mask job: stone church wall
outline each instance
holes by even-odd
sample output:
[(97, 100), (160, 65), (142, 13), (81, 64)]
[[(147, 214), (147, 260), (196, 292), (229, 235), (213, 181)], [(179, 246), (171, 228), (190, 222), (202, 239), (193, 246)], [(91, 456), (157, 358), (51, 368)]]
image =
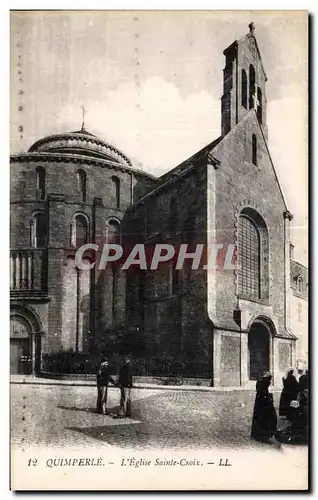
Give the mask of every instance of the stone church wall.
[[(60, 157), (59, 161), (40, 158), (34, 155), (34, 159), (13, 156), (11, 162), (11, 180), (10, 244), (12, 249), (31, 249), (31, 225), (33, 213), (37, 211), (45, 211), (48, 215), (48, 236), (47, 265), (43, 300), (47, 305), (43, 324), (47, 325), (42, 345), (42, 353), (48, 353), (63, 348), (70, 348), (75, 346), (76, 286), (74, 279), (70, 281), (67, 263), (67, 257), (74, 257), (75, 250), (71, 245), (71, 221), (75, 212), (85, 213), (89, 220), (89, 241), (103, 245), (106, 241), (106, 222), (111, 216), (120, 221), (133, 201), (144, 194), (154, 180), (138, 172), (117, 168), (113, 165), (105, 163), (90, 164), (90, 158), (81, 162), (66, 160)], [(113, 322), (112, 300), (112, 283), (108, 282), (101, 287), (100, 270), (95, 269), (90, 276), (100, 292), (100, 296), (93, 295), (95, 300), (91, 302), (88, 280), (82, 283), (82, 300), (80, 304), (82, 310), (79, 315), (81, 336), (79, 347), (84, 350), (89, 348), (88, 341), (85, 336), (88, 330), (92, 330), (98, 340), (104, 328)], [(117, 321), (125, 319), (125, 296), (126, 290), (125, 273), (119, 273), (117, 287), (116, 315)], [(45, 200), (40, 200), (36, 185), (36, 169), (39, 165), (45, 169)], [(86, 174), (86, 201), (82, 203), (76, 176), (78, 169), (84, 170)], [(113, 175), (120, 180), (120, 203), (119, 208), (114, 196)], [(105, 321), (100, 321), (97, 313), (103, 309), (107, 317), (100, 316)], [(29, 297), (35, 293), (30, 289)], [(93, 304), (94, 311), (88, 311)]]
[[(202, 270), (190, 270), (191, 260), (186, 261), (179, 275), (179, 290), (173, 291), (173, 273), (170, 264), (164, 264), (156, 271), (145, 271), (144, 296), (144, 320), (143, 324), (147, 353), (151, 357), (161, 356), (165, 353), (190, 363), (211, 366), (212, 336), (211, 324), (207, 321), (206, 302), (206, 272)], [(144, 210), (137, 204), (126, 216), (127, 233), (133, 223), (143, 217), (144, 223), (139, 222), (141, 231), (140, 240), (145, 237), (147, 248), (153, 248), (156, 243), (167, 243), (178, 246), (183, 243), (189, 244), (188, 251), (194, 251), (196, 244), (206, 244), (206, 172), (202, 165), (194, 168), (185, 175), (174, 182), (166, 184), (154, 195), (150, 195), (143, 200)], [(130, 273), (127, 284), (129, 291), (127, 295), (127, 310), (130, 315), (134, 309), (133, 304), (137, 300), (133, 292), (133, 282), (137, 283), (136, 273)], [(173, 196), (177, 201), (177, 215), (172, 222), (171, 202)]]
[[(236, 243), (237, 219), (239, 212), (245, 206), (250, 206), (260, 213), (266, 223), (269, 236), (269, 274), (268, 278), (269, 282), (269, 300), (264, 299), (263, 303), (272, 306), (274, 315), (278, 320), (278, 326), (280, 330), (284, 330), (284, 282), (285, 270), (284, 266), (285, 258), (284, 220), (283, 213), (285, 209), (280, 190), (274, 174), (262, 135), (259, 129), (253, 109), (233, 131), (229, 133), (219, 145), (215, 148), (214, 153), (221, 163), (215, 175), (215, 193), (216, 201), (215, 228), (217, 241), (226, 245)], [(217, 293), (216, 322), (231, 324), (233, 311), (236, 306), (236, 293), (237, 289), (235, 272), (230, 270), (224, 270), (217, 273)], [(258, 147), (258, 158), (257, 167), (251, 163), (251, 135), (256, 134)], [(258, 311), (257, 300), (255, 306), (255, 316)]]

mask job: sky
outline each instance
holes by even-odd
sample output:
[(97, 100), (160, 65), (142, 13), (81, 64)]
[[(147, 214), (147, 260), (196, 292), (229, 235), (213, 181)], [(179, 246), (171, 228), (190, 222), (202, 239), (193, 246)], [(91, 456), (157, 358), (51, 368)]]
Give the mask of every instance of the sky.
[(248, 32), (248, 24), (253, 20), (256, 27), (255, 33), (268, 79), (266, 90), (268, 105), (267, 123), (269, 132), (269, 148), (288, 208), (294, 216), (292, 223), (292, 240), (295, 245), (295, 258), (307, 264), (307, 80), (307, 16), (305, 11), (68, 11), (54, 12), (11, 12), (11, 109), (10, 148), (12, 153), (25, 151), (38, 139), (47, 135), (79, 130), (82, 123), (81, 105), (86, 106), (85, 125), (86, 129), (119, 148), (140, 168), (156, 175), (162, 174), (180, 163), (220, 135), (221, 113), (220, 98), (222, 94), (224, 59), (223, 50)]

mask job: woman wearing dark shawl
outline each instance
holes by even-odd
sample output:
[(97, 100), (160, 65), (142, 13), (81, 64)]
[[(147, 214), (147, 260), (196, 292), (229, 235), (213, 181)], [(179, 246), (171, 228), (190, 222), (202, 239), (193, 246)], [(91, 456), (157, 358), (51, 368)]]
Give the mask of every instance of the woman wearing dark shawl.
[(291, 401), (296, 400), (298, 393), (298, 382), (293, 374), (294, 372), (293, 368), (287, 369), (286, 375), (282, 378), (283, 383), (283, 387), (280, 398), (279, 411), (279, 416), (286, 416), (288, 419), (290, 415), (290, 405)]
[(256, 384), (256, 393), (251, 432), (251, 438), (260, 441), (265, 442), (275, 435), (277, 426), (277, 417), (273, 402), (273, 395), (268, 390), (272, 377), (271, 372), (266, 372)]

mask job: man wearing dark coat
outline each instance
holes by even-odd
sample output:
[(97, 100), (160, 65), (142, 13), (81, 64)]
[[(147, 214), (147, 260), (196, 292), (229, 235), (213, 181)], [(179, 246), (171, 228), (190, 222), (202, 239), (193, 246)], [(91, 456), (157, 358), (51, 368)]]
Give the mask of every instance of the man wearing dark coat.
[(271, 372), (266, 372), (256, 384), (256, 393), (253, 416), (251, 432), (251, 438), (263, 442), (269, 442), (269, 439), (275, 435), (277, 427), (277, 417), (273, 401), (273, 396), (268, 389), (270, 385), (272, 377)]
[(108, 414), (107, 409), (107, 397), (109, 381), (110, 382), (115, 385), (117, 385), (110, 375), (108, 362), (107, 357), (103, 356), (98, 366), (97, 371), (97, 393), (98, 391), (97, 400), (97, 413), (104, 414)]
[(122, 365), (121, 365), (117, 384), (120, 388), (121, 393), (120, 402), (120, 407), (119, 418), (131, 417), (131, 389), (133, 385), (132, 374), (132, 367), (130, 359), (128, 356), (124, 356)]
[(289, 368), (286, 373), (282, 380), (283, 386), (282, 392), (280, 398), (279, 411), (279, 415), (287, 417), (289, 420), (291, 410), (290, 405), (291, 401), (296, 400), (298, 395), (298, 383), (295, 376), (293, 374), (294, 371), (293, 368)]

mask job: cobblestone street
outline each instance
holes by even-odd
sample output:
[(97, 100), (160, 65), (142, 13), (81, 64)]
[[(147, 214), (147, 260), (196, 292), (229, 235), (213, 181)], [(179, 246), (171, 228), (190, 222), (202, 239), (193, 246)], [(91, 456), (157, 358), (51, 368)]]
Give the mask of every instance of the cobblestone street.
[[(135, 449), (156, 448), (208, 448), (212, 446), (225, 447), (256, 448), (269, 446), (252, 442), (249, 437), (253, 405), (254, 392), (238, 391), (223, 394), (210, 392), (202, 392), (142, 389), (133, 389), (133, 419), (116, 420), (109, 416), (100, 415), (95, 413), (96, 391), (95, 387), (80, 387), (15, 384), (11, 386), (11, 408), (12, 443), (22, 445), (75, 446), (95, 446), (99, 444), (125, 448), (130, 446)], [(108, 407), (111, 413), (118, 413), (119, 391), (113, 388), (109, 390)], [(277, 408), (279, 394), (275, 393), (274, 397)]]

